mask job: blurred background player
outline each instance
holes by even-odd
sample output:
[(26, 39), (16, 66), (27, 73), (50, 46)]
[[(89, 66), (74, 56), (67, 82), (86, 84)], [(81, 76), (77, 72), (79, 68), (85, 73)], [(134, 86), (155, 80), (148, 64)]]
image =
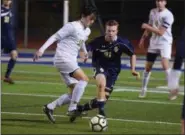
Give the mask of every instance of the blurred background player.
[[(183, 28), (183, 31), (181, 36), (177, 43), (177, 45), (175, 59), (172, 70), (171, 71), (169, 75), (168, 83), (168, 87), (170, 91), (169, 99), (171, 100), (175, 100), (177, 97), (179, 89), (179, 82), (181, 74), (181, 69), (185, 55), (184, 48), (185, 50), (185, 28)], [(184, 98), (182, 110), (182, 135), (184, 135), (185, 133), (184, 134), (185, 126), (185, 95)]]
[(72, 90), (71, 91), (68, 95), (68, 93), (64, 94), (54, 101), (44, 106), (44, 111), (51, 122), (55, 123), (55, 120), (53, 116), (53, 112), (56, 107), (70, 103), (68, 110), (68, 114), (69, 116), (78, 115), (77, 104), (80, 100), (88, 83), (88, 78), (81, 68), (78, 66), (77, 57), (80, 49), (82, 49), (85, 53), (87, 56), (87, 51), (86, 49), (85, 42), (88, 38), (89, 34), (90, 36), (91, 31), (89, 27), (93, 24), (96, 18), (96, 11), (97, 10), (92, 7), (85, 7), (82, 12), (81, 14), (81, 18), (79, 20), (67, 23), (57, 32), (49, 38), (41, 48), (37, 51), (35, 55), (34, 60), (36, 60), (43, 55), (44, 51), (51, 45), (55, 42), (57, 42), (57, 46), (56, 51), (54, 58), (54, 64), (60, 73), (68, 87)]
[(173, 39), (171, 29), (172, 29), (172, 25), (174, 21), (174, 19), (173, 15), (166, 7), (167, 1), (165, 0), (156, 0), (156, 6), (157, 8), (152, 9), (150, 12), (149, 18), (149, 22), (148, 24), (144, 23), (142, 25), (142, 29), (146, 30), (145, 31), (141, 39), (140, 40), (139, 47), (142, 48), (143, 48), (144, 42), (147, 37), (151, 34), (150, 43), (148, 50), (146, 63), (144, 72), (143, 73), (142, 88), (141, 92), (139, 96), (140, 98), (144, 98), (146, 95), (147, 87), (151, 73), (151, 70), (156, 59), (159, 53), (161, 57), (161, 62), (162, 66), (165, 71), (166, 75), (166, 80), (168, 77), (170, 72), (169, 63), (169, 59), (171, 59), (172, 43)]
[[(115, 82), (117, 79), (121, 69), (121, 58), (123, 53), (127, 54), (130, 58), (131, 70), (132, 75), (137, 76), (135, 77), (139, 78), (139, 73), (135, 71), (136, 57), (134, 53), (134, 49), (131, 43), (126, 39), (117, 36), (118, 32), (118, 29), (119, 25), (117, 21), (113, 20), (110, 20), (106, 22), (105, 29), (105, 36), (101, 36), (96, 38), (90, 42), (87, 46), (87, 50), (92, 52), (92, 65), (94, 69), (94, 77), (96, 81), (97, 89), (98, 95), (97, 93), (97, 98), (95, 98), (91, 100), (87, 103), (83, 105), (78, 105), (78, 110), (82, 112), (98, 108), (99, 112), (97, 112), (101, 115), (106, 116), (104, 110), (104, 106), (110, 95), (112, 93)], [(75, 117), (71, 117), (70, 120), (72, 122), (77, 118)]]
[(168, 82), (168, 87), (170, 91), (169, 99), (172, 100), (176, 99), (177, 97), (177, 96), (179, 89), (179, 82), (181, 74), (182, 70), (181, 72), (181, 66), (182, 68), (183, 61), (185, 57), (185, 51), (184, 53), (185, 45), (185, 40), (184, 42), (185, 34), (185, 30), (184, 28), (181, 36), (177, 43), (176, 51), (175, 60), (173, 66), (169, 75)]
[(4, 54), (5, 53), (9, 53), (10, 55), (10, 59), (8, 63), (4, 79), (4, 82), (6, 82), (10, 84), (14, 84), (14, 82), (10, 77), (12, 71), (15, 65), (18, 54), (16, 50), (16, 44), (13, 25), (12, 19), (12, 15), (11, 8), (12, 0), (3, 0), (3, 2), (1, 8), (1, 48)]

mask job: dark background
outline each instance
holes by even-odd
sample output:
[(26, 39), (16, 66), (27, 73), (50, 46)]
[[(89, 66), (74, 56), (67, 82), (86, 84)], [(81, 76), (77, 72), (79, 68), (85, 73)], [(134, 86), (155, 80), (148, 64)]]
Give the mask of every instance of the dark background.
[[(94, 0), (95, 3), (98, 9), (103, 23), (110, 19), (116, 19), (120, 24), (120, 28), (119, 35), (126, 37), (131, 40), (139, 40), (143, 32), (140, 27), (143, 22), (148, 22), (149, 11), (153, 8), (155, 8), (155, 0)], [(63, 26), (63, 0), (29, 0), (28, 32), (28, 36), (29, 40), (45, 40)], [(184, 0), (168, 0), (167, 8), (172, 11), (173, 15), (174, 15), (175, 21), (173, 25), (173, 31), (172, 29), (174, 39), (176, 40), (178, 36), (179, 36), (184, 25), (184, 4), (185, 4)], [(19, 41), (24, 38), (24, 30), (25, 4), (25, 0), (17, 0), (16, 3), (17, 7), (16, 22), (16, 29)], [(77, 19), (80, 13), (80, 9), (83, 5), (87, 4), (88, 0), (70, 0), (70, 10), (69, 21), (73, 21), (73, 20)], [(91, 38), (95, 37), (100, 35), (100, 28), (97, 20), (92, 29), (92, 33), (90, 37)]]

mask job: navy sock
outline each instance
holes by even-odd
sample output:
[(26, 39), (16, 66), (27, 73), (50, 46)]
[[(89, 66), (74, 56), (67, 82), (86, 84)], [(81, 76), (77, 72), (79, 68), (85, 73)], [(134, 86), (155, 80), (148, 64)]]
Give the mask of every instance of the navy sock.
[(88, 111), (93, 109), (98, 108), (98, 103), (96, 98), (94, 99), (93, 99), (89, 102), (83, 105), (78, 105), (78, 110), (81, 111)]
[(105, 116), (104, 108), (105, 102), (106, 101), (99, 101), (97, 102), (98, 104), (99, 114)]
[(10, 75), (13, 69), (16, 62), (17, 61), (11, 58), (8, 63), (6, 74), (5, 73), (5, 78), (9, 78)]

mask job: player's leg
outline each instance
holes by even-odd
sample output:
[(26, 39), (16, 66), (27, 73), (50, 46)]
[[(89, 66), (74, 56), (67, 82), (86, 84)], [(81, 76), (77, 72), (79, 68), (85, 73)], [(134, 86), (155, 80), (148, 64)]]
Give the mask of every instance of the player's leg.
[[(109, 98), (113, 90), (113, 87), (117, 78), (118, 73), (117, 72), (115, 73), (110, 73), (109, 71), (108, 76), (107, 74), (105, 79), (104, 76), (105, 78), (105, 74), (98, 71), (98, 73), (96, 70), (96, 79), (98, 91), (99, 93), (97, 97), (95, 98), (94, 98), (88, 102), (83, 105), (78, 105), (78, 108), (81, 112), (86, 111), (87, 111), (98, 108), (99, 107), (98, 103), (98, 99), (105, 99), (106, 102)], [(99, 78), (98, 76), (99, 74)], [(105, 85), (106, 83), (106, 87)], [(103, 89), (104, 87), (104, 91)], [(103, 76), (100, 76), (101, 75)]]
[(18, 54), (16, 50), (16, 44), (13, 32), (9, 32), (9, 34), (7, 34), (7, 35), (3, 37), (4, 43), (3, 43), (5, 47), (4, 49), (5, 53), (9, 53), (10, 55), (10, 59), (8, 63), (5, 75), (4, 82), (11, 83), (9, 84), (14, 84), (13, 80), (10, 78), (11, 73), (15, 65)]
[(78, 115), (77, 109), (77, 105), (79, 102), (82, 96), (87, 85), (89, 80), (88, 78), (81, 68), (76, 69), (74, 72), (73, 71), (70, 75), (77, 80), (78, 80), (78, 82), (75, 86), (72, 93), (71, 102), (68, 109), (68, 115), (70, 116), (74, 115)]
[(105, 94), (106, 80), (106, 78), (104, 74), (97, 74), (95, 78), (96, 79), (97, 91), (97, 105), (99, 110), (99, 114), (105, 116), (104, 107), (106, 99)]
[(173, 66), (173, 67), (169, 75), (168, 82), (168, 87), (170, 91), (169, 98), (171, 100), (172, 100), (176, 99), (178, 94), (179, 88), (179, 84), (181, 73), (182, 72), (181, 69), (183, 62), (184, 56), (184, 52), (182, 55), (181, 51), (179, 51), (181, 52), (177, 51), (175, 56), (175, 60)]
[(143, 74), (142, 85), (142, 89), (139, 95), (139, 98), (144, 98), (146, 96), (147, 88), (148, 83), (150, 78), (151, 72), (151, 70), (156, 59), (158, 55), (156, 50), (149, 50), (147, 54), (147, 60), (145, 66), (145, 68)]
[(160, 51), (160, 52), (162, 60), (161, 61), (162, 66), (166, 74), (166, 80), (168, 81), (169, 76), (170, 72), (171, 68), (170, 70), (169, 63), (170, 58), (171, 60), (171, 50), (172, 52), (171, 48), (172, 50), (171, 45), (165, 45), (163, 50), (162, 48)]
[(50, 121), (54, 123), (55, 123), (55, 118), (53, 116), (53, 112), (56, 107), (59, 107), (70, 103), (71, 99), (72, 92), (76, 84), (77, 83), (79, 82), (75, 79), (69, 76), (69, 74), (59, 73), (61, 74), (61, 78), (65, 79), (64, 80), (64, 81), (69, 88), (69, 93), (66, 93), (62, 95), (58, 98), (50, 103), (49, 103), (45, 105), (44, 106), (43, 110), (47, 116)]
[(5, 75), (4, 82), (6, 82), (10, 84), (14, 84), (14, 82), (10, 77), (11, 74), (16, 62), (18, 54), (16, 50), (12, 50), (10, 53), (10, 59), (8, 63)]

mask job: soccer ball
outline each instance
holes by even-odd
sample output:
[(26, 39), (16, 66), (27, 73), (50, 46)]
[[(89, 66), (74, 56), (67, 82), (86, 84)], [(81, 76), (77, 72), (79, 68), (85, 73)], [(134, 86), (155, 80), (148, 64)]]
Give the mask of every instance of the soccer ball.
[(97, 115), (91, 118), (89, 123), (90, 125), (91, 130), (95, 132), (99, 132), (106, 131), (108, 127), (108, 123), (105, 117), (101, 115)]

